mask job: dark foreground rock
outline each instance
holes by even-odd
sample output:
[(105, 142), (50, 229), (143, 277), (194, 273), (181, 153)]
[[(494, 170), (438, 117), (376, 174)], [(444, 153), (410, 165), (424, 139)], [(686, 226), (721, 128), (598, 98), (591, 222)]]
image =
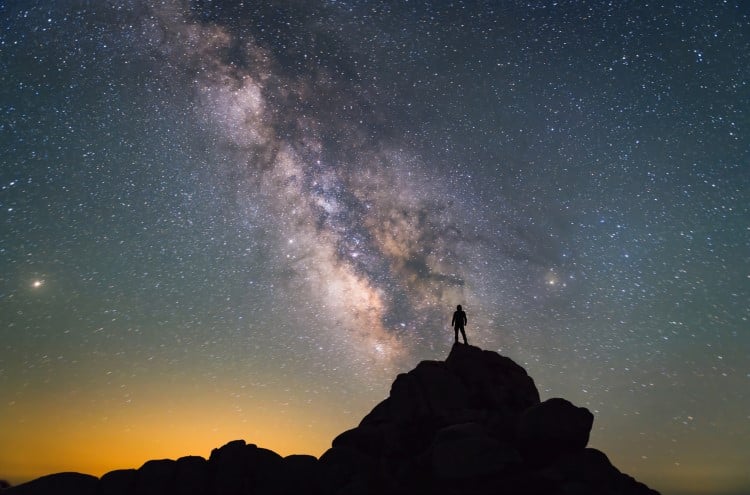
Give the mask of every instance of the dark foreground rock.
[(96, 477), (79, 473), (67, 472), (44, 476), (20, 485), (3, 490), (3, 495), (7, 494), (20, 495), (53, 494), (65, 494), (96, 495), (99, 481)]
[(75, 473), (59, 473), (1, 491), (3, 495), (91, 494), (96, 495), (277, 495), (306, 493), (310, 495), (399, 494), (475, 495), (507, 493), (517, 495), (652, 495), (658, 493), (617, 470), (603, 453), (586, 447), (594, 416), (587, 410), (557, 397), (540, 403), (538, 391), (524, 369), (506, 357), (471, 346), (456, 344), (445, 361), (425, 361), (395, 379), (389, 397), (375, 407), (357, 427), (340, 434), (320, 459), (304, 455), (282, 456), (238, 439), (214, 450), (208, 460), (198, 457), (148, 461), (139, 469), (108, 472), (100, 479)]

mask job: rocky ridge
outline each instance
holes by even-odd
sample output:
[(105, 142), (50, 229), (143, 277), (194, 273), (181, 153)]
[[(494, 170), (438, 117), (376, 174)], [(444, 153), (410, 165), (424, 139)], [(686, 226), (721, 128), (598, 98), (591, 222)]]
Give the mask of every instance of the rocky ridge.
[(282, 456), (239, 439), (212, 451), (209, 459), (191, 456), (173, 460), (150, 460), (138, 469), (115, 470), (99, 478), (77, 473), (58, 473), (2, 490), (2, 495), (44, 495), (49, 494), (108, 495), (276, 495), (305, 493), (310, 495), (397, 494), (480, 495), (487, 494), (542, 495), (651, 495), (659, 493), (617, 470), (602, 452), (586, 447), (594, 416), (587, 410), (558, 397), (541, 402), (535, 385), (524, 369), (507, 357), (469, 345), (455, 344), (446, 361), (424, 361), (407, 373), (398, 375), (391, 388), (390, 395), (365, 416), (357, 427), (342, 433), (333, 440), (331, 448), (318, 459), (308, 455)]

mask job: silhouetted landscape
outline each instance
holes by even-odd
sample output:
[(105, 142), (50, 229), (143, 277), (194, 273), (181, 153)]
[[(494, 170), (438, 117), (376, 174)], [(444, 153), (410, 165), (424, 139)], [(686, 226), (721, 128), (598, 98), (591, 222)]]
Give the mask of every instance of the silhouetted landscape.
[(659, 494), (614, 467), (603, 452), (587, 447), (594, 416), (589, 411), (558, 397), (541, 402), (534, 381), (521, 366), (504, 356), (469, 345), (455, 343), (446, 361), (423, 361), (393, 382), (389, 397), (376, 405), (357, 427), (337, 435), (330, 448), (318, 459), (309, 455), (283, 456), (239, 439), (213, 450), (208, 460), (193, 455), (175, 460), (150, 460), (137, 469), (112, 470), (100, 478), (78, 473), (57, 473), (2, 490), (3, 495), (51, 494), (104, 495), (139, 495), (342, 494), (489, 494), (506, 493), (518, 495), (587, 494)]

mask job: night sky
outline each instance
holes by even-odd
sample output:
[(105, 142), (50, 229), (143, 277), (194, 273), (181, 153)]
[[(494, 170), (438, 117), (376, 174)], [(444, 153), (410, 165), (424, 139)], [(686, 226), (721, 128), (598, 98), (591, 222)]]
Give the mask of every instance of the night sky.
[(52, 472), (71, 470), (98, 475), (116, 468), (139, 467), (146, 459), (210, 454), (210, 450), (238, 437), (278, 452), (321, 455), (337, 434), (356, 425), (387, 393), (395, 377), (425, 359), (445, 359), (454, 340), (449, 318), (458, 303), (468, 312), (468, 342), (510, 356), (533, 376), (543, 398), (562, 396), (596, 414), (590, 445), (604, 451), (618, 468), (664, 493), (748, 493), (750, 486), (750, 12), (746, 2), (469, 1), (55, 1), (7, 0), (0, 5), (0, 477), (15, 483)]

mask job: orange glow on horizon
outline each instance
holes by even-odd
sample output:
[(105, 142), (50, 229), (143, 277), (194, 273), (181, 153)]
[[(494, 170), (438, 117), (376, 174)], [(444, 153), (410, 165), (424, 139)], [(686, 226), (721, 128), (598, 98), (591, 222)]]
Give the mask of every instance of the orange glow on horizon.
[(120, 409), (121, 414), (105, 416), (90, 412), (39, 404), (22, 408), (17, 405), (2, 411), (3, 428), (0, 432), (0, 479), (6, 479), (15, 485), (51, 473), (73, 471), (99, 476), (114, 469), (138, 468), (150, 459), (176, 458), (194, 454), (208, 459), (212, 450), (232, 440), (240, 439), (274, 451), (283, 456), (291, 454), (309, 454), (318, 457), (329, 447), (332, 439), (342, 430), (343, 417), (332, 418), (329, 410), (313, 407), (278, 411), (260, 406), (241, 411), (228, 401), (201, 400), (197, 403), (171, 407), (158, 402), (140, 408)]

